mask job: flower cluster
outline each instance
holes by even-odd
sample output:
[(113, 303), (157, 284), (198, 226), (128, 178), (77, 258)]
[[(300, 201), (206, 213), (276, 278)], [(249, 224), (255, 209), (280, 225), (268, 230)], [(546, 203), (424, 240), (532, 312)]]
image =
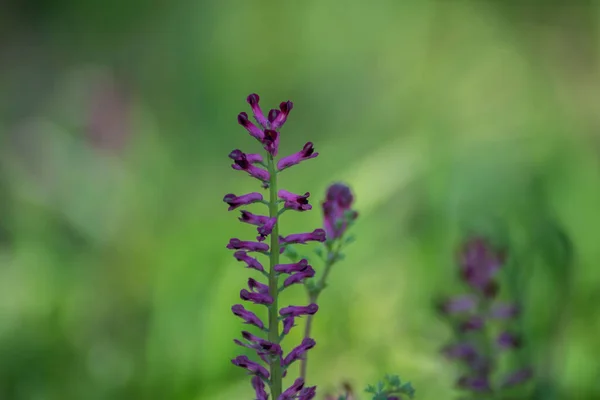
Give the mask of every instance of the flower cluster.
[[(482, 394), (494, 392), (526, 381), (533, 375), (530, 367), (518, 369), (501, 377), (499, 382), (493, 382), (492, 374), (497, 366), (497, 358), (502, 352), (520, 347), (522, 343), (521, 336), (506, 328), (507, 323), (517, 318), (519, 311), (519, 304), (498, 301), (499, 286), (496, 276), (504, 263), (505, 255), (500, 251), (495, 250), (485, 238), (475, 236), (465, 243), (459, 254), (460, 276), (468, 288), (468, 293), (446, 299), (438, 305), (442, 314), (450, 319), (457, 336), (456, 341), (442, 349), (446, 358), (460, 362), (464, 367), (464, 374), (457, 380), (457, 386), (461, 389)], [(499, 328), (494, 322), (501, 322)]]
[[(258, 400), (267, 400), (269, 396), (266, 389), (269, 385), (272, 400), (310, 400), (316, 396), (316, 387), (305, 386), (304, 378), (297, 378), (290, 387), (283, 391), (282, 380), (290, 365), (304, 358), (307, 351), (315, 346), (315, 341), (307, 336), (285, 356), (280, 343), (294, 326), (298, 317), (314, 315), (319, 308), (314, 302), (304, 306), (277, 307), (279, 294), (289, 286), (302, 283), (316, 273), (306, 259), (290, 264), (279, 263), (279, 256), (288, 245), (325, 241), (326, 233), (323, 229), (316, 229), (312, 232), (291, 234), (284, 236), (279, 236), (279, 220), (282, 213), (288, 210), (303, 211), (311, 210), (311, 206), (308, 202), (309, 193), (296, 194), (283, 190), (277, 191), (277, 177), (280, 172), (301, 162), (318, 156), (311, 142), (306, 143), (300, 151), (277, 160), (280, 138), (279, 130), (285, 123), (294, 104), (289, 101), (281, 103), (278, 110), (272, 109), (265, 117), (259, 105), (259, 95), (251, 94), (246, 98), (252, 109), (257, 125), (250, 121), (245, 111), (238, 115), (238, 121), (264, 148), (266, 154), (245, 153), (238, 149), (231, 152), (228, 157), (233, 161), (232, 168), (245, 172), (262, 183), (262, 187), (269, 190), (268, 200), (259, 191), (241, 195), (227, 194), (223, 199), (229, 206), (229, 211), (255, 203), (268, 205), (269, 215), (259, 215), (242, 209), (239, 221), (256, 226), (257, 234), (256, 241), (246, 241), (232, 238), (226, 248), (235, 250), (234, 257), (248, 268), (256, 270), (268, 279), (268, 285), (253, 278), (248, 279), (248, 288), (240, 290), (240, 298), (245, 301), (266, 307), (268, 314), (268, 323), (263, 322), (260, 317), (240, 304), (233, 305), (232, 312), (246, 323), (257, 328), (259, 333), (255, 335), (246, 331), (241, 332), (243, 340), (234, 340), (238, 345), (254, 350), (262, 362), (251, 361), (247, 356), (239, 356), (232, 360), (233, 364), (247, 370), (252, 377), (251, 382)], [(268, 271), (257, 258), (249, 254), (254, 253), (270, 258)], [(279, 279), (282, 274), (287, 275), (280, 287)]]

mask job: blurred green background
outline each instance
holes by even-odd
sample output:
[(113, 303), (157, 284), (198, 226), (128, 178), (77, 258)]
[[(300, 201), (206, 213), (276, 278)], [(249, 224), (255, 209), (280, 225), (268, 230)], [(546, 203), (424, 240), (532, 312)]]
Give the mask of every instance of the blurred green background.
[[(312, 140), (321, 156), (281, 174), (281, 186), (296, 192), (310, 191), (315, 206), (331, 181), (346, 180), (355, 191), (360, 218), (354, 229), (358, 239), (331, 275), (331, 285), (322, 296), (313, 331), (318, 345), (311, 353), (309, 379), (322, 395), (347, 380), (360, 389), (390, 371), (412, 381), (420, 399), (450, 398), (457, 370), (437, 354), (450, 337), (450, 329), (436, 317), (431, 304), (439, 296), (458, 292), (454, 252), (465, 232), (480, 231), (509, 246), (511, 259), (504, 271), (504, 291), (524, 299), (525, 357), (535, 365), (539, 379), (533, 390), (540, 399), (600, 399), (600, 314), (600, 242), (600, 168), (599, 1), (340, 1), (326, 0), (116, 1), (2, 1), (0, 21), (0, 400), (119, 399), (219, 400), (252, 398), (248, 377), (229, 360), (240, 352), (233, 342), (243, 325), (229, 312), (249, 274), (224, 247), (230, 237), (252, 238), (254, 230), (237, 222), (237, 213), (228, 213), (221, 197), (257, 190), (257, 183), (231, 168), (227, 155), (234, 147), (250, 152), (260, 149), (235, 120), (250, 92), (260, 93), (263, 110), (290, 99), (296, 105), (282, 133), (281, 154), (289, 154)], [(282, 233), (312, 230), (321, 224), (319, 208), (310, 213), (283, 216)], [(287, 304), (303, 303), (304, 293), (297, 287), (282, 301)], [(300, 340), (297, 327), (291, 342)]]

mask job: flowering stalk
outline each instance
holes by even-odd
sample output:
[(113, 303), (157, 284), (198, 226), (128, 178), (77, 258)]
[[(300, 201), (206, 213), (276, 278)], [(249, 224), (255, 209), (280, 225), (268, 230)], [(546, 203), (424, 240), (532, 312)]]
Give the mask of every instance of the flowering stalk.
[(485, 238), (475, 237), (466, 242), (460, 254), (460, 276), (468, 288), (468, 293), (445, 299), (439, 306), (440, 313), (449, 318), (457, 337), (455, 342), (445, 347), (442, 351), (446, 358), (460, 362), (465, 368), (465, 372), (457, 381), (458, 388), (478, 394), (482, 398), (494, 399), (499, 392), (506, 388), (525, 382), (532, 377), (532, 369), (528, 367), (518, 369), (505, 375), (498, 381), (491, 378), (498, 365), (498, 358), (502, 352), (520, 347), (522, 343), (520, 335), (503, 327), (498, 332), (492, 330), (494, 321), (503, 321), (508, 322), (517, 318), (520, 310), (519, 304), (496, 301), (499, 290), (499, 284), (495, 278), (504, 263), (504, 254), (493, 249)]
[[(261, 154), (247, 154), (237, 149), (228, 154), (233, 161), (232, 168), (243, 171), (262, 182), (262, 187), (269, 190), (268, 200), (264, 199), (261, 193), (255, 192), (240, 196), (228, 193), (224, 198), (230, 211), (249, 204), (258, 203), (268, 204), (269, 216), (258, 215), (243, 210), (239, 221), (257, 226), (257, 241), (245, 241), (235, 238), (231, 239), (227, 248), (236, 250), (234, 257), (251, 269), (255, 269), (268, 278), (268, 285), (251, 278), (247, 281), (249, 290), (243, 289), (240, 293), (240, 299), (267, 307), (268, 321), (267, 327), (260, 318), (240, 304), (232, 306), (232, 312), (246, 323), (257, 327), (267, 339), (243, 331), (242, 336), (245, 341), (233, 340), (238, 345), (255, 350), (258, 356), (268, 368), (258, 362), (252, 361), (247, 356), (239, 356), (232, 360), (233, 364), (246, 369), (252, 377), (251, 382), (258, 400), (266, 400), (270, 397), (265, 388), (269, 386), (272, 400), (310, 400), (316, 396), (316, 387), (305, 387), (304, 377), (296, 379), (290, 387), (284, 390), (282, 386), (282, 380), (291, 364), (306, 357), (306, 352), (316, 345), (315, 341), (307, 336), (284, 357), (280, 342), (289, 334), (297, 317), (314, 315), (319, 308), (314, 302), (304, 306), (289, 306), (279, 309), (279, 295), (290, 285), (303, 282), (314, 275), (314, 271), (305, 258), (294, 264), (279, 264), (279, 255), (291, 244), (304, 244), (311, 241), (324, 242), (326, 233), (323, 229), (317, 229), (312, 232), (288, 235), (284, 237), (279, 235), (279, 220), (282, 213), (287, 210), (305, 211), (311, 208), (307, 200), (310, 194), (298, 195), (278, 189), (277, 177), (280, 172), (303, 161), (317, 156), (312, 143), (308, 143), (297, 153), (275, 160), (278, 153), (280, 135), (278, 129), (283, 126), (293, 106), (292, 101), (282, 102), (278, 110), (271, 110), (265, 118), (259, 105), (259, 95), (252, 94), (247, 98), (259, 127), (254, 125), (243, 111), (238, 116), (238, 123), (260, 142), (266, 152), (266, 164)], [(258, 259), (250, 256), (252, 251), (269, 257), (269, 271), (265, 269)], [(283, 274), (289, 275), (279, 287), (279, 277)], [(269, 236), (269, 245), (264, 243)]]

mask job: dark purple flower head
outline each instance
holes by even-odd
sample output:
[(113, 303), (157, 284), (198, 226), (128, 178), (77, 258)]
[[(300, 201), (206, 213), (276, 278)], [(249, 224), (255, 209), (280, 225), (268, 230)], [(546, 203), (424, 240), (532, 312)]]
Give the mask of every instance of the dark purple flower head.
[(251, 268), (257, 270), (261, 272), (264, 272), (264, 268), (260, 262), (255, 258), (251, 257), (247, 255), (247, 252), (241, 250), (234, 253), (234, 257), (239, 261), (244, 262), (246, 263), (248, 268)]
[(293, 107), (292, 101), (280, 102), (280, 111), (275, 117), (271, 123), (272, 129), (278, 129), (283, 126), (286, 121), (289, 114)]
[(241, 304), (237, 304), (232, 307), (232, 312), (237, 316), (243, 319), (246, 324), (250, 324), (256, 326), (261, 329), (264, 329), (264, 324), (255, 314), (251, 312), (246, 310)]
[(358, 213), (351, 208), (354, 198), (349, 187), (341, 183), (335, 183), (330, 186), (327, 191), (326, 198), (322, 205), (324, 217), (324, 225), (328, 240), (333, 240), (342, 236), (345, 232), (349, 222), (353, 221), (358, 217)]
[(238, 123), (244, 127), (250, 134), (252, 136), (261, 142), (264, 140), (264, 131), (259, 128), (252, 123), (248, 118), (247, 113), (241, 112), (238, 116)]
[(256, 396), (256, 400), (268, 400), (269, 395), (267, 393), (265, 389), (265, 384), (263, 380), (257, 375), (252, 378), (252, 386), (255, 391)]
[(295, 317), (303, 315), (311, 315), (315, 314), (318, 310), (318, 305), (314, 303), (307, 306), (290, 306), (282, 308), (279, 312), (282, 316), (290, 317)]
[(266, 368), (255, 362), (249, 360), (247, 356), (239, 356), (232, 360), (232, 363), (237, 366), (247, 369), (251, 374), (259, 376), (263, 378), (268, 379), (270, 375)]
[(497, 286), (493, 280), (496, 273), (502, 265), (504, 258), (503, 254), (495, 251), (485, 239), (478, 237), (471, 239), (464, 245), (460, 255), (461, 274), (466, 283), (472, 287), (488, 294), (491, 298), (496, 294)]
[[(262, 181), (269, 181), (270, 177), (269, 172), (259, 167), (254, 166), (248, 159), (247, 155), (239, 150), (234, 150), (229, 154), (229, 158), (235, 161), (233, 165), (232, 163), (232, 168), (238, 170), (242, 170), (246, 172), (251, 176)], [(253, 157), (254, 160), (257, 157)]]
[(244, 250), (256, 252), (265, 252), (269, 250), (269, 246), (264, 243), (248, 241), (242, 241), (236, 238), (232, 238), (229, 243), (226, 247), (229, 249)]
[(236, 196), (230, 193), (224, 196), (223, 201), (229, 205), (228, 211), (231, 211), (241, 206), (263, 201), (263, 197), (261, 193), (253, 192), (248, 194), (240, 196)]
[(306, 211), (311, 209), (312, 207), (308, 202), (309, 192), (307, 192), (303, 195), (294, 194), (285, 190), (278, 190), (278, 197), (284, 201), (284, 207), (290, 209), (298, 211)]
[(287, 367), (294, 362), (303, 358), (307, 351), (313, 348), (317, 344), (314, 340), (310, 338), (304, 338), (300, 345), (291, 350), (289, 354), (285, 357), (283, 361), (283, 365)]
[(306, 233), (292, 234), (285, 237), (280, 237), (280, 244), (305, 244), (309, 241), (313, 241), (324, 242), (326, 239), (326, 235), (324, 229), (316, 229), (312, 232)]
[(304, 385), (304, 380), (301, 378), (297, 378), (294, 383), (279, 396), (278, 400), (289, 400), (296, 399), (299, 392), (303, 389)]
[(272, 130), (268, 129), (264, 131), (265, 135), (263, 141), (264, 149), (274, 157), (277, 156), (279, 147), (279, 132)]
[(298, 152), (288, 156), (281, 158), (277, 164), (277, 167), (280, 171), (300, 163), (302, 161), (317, 157), (319, 153), (314, 152), (313, 142), (309, 142), (304, 145), (302, 150)]
[(256, 120), (263, 128), (268, 128), (269, 124), (262, 111), (259, 105), (260, 97), (256, 94), (250, 94), (247, 98), (248, 105), (250, 105)]

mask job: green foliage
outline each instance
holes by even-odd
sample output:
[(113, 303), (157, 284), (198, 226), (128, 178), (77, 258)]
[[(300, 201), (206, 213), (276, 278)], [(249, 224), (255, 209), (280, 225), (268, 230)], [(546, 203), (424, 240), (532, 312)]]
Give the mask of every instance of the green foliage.
[(372, 400), (387, 400), (392, 396), (397, 396), (404, 395), (413, 400), (415, 394), (415, 390), (412, 386), (411, 382), (402, 382), (399, 376), (395, 375), (386, 375), (384, 379), (376, 384), (378, 385), (369, 385), (364, 391), (373, 395)]

